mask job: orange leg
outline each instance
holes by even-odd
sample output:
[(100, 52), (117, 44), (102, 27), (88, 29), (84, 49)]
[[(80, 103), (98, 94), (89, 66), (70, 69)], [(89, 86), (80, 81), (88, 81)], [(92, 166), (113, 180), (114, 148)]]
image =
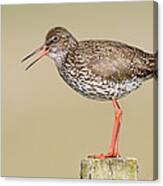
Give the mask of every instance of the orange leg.
[(122, 110), (121, 110), (119, 105), (116, 99), (114, 98), (112, 98), (112, 102), (115, 110), (115, 122), (112, 136), (112, 140), (111, 145), (109, 150), (109, 154), (113, 156), (114, 157), (119, 156), (118, 147), (118, 140), (120, 128), (122, 120)]
[(122, 120), (122, 110), (121, 110), (119, 105), (116, 99), (114, 98), (112, 98), (112, 102), (115, 110), (115, 120), (112, 136), (111, 147), (110, 145), (109, 152), (107, 154), (91, 155), (87, 157), (101, 158), (105, 158), (114, 157), (120, 156), (118, 149), (118, 141), (120, 129), (121, 124)]

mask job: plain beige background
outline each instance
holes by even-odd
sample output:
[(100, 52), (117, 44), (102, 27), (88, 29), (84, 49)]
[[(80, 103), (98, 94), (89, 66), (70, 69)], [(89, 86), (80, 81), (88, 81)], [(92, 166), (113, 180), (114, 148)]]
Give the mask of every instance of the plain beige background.
[[(46, 57), (43, 59), (28, 72), (23, 71), (26, 65), (19, 62), (24, 56), (43, 43), (46, 32), (51, 28), (55, 26), (63, 26), (70, 30), (79, 40), (97, 38), (119, 40), (141, 48), (149, 52), (153, 51), (153, 2), (135, 3), (110, 3), (76, 4), (25, 5), (2, 6), (2, 86), (3, 90), (2, 95), (2, 176), (44, 177), (79, 178), (80, 164), (80, 160), (86, 157), (88, 154), (106, 152), (111, 139), (111, 135), (114, 118), (114, 111), (111, 102), (98, 102), (90, 100), (80, 96), (65, 84), (58, 74), (53, 61)], [(140, 179), (152, 179), (153, 175), (153, 91), (153, 80), (148, 80), (139, 90), (120, 100), (123, 111), (123, 122), (120, 139), (120, 150), (122, 156), (136, 157), (140, 165)]]

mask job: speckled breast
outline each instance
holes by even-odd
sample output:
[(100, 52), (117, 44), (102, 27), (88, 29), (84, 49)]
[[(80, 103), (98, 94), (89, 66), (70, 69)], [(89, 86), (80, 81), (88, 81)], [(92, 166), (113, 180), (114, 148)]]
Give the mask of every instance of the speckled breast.
[(58, 69), (61, 76), (68, 85), (76, 91), (80, 93), (82, 95), (88, 98), (97, 100), (101, 101), (110, 100), (114, 97), (118, 99), (130, 93), (138, 88), (142, 83), (142, 79), (137, 77), (136, 76), (131, 79), (127, 80), (123, 80), (120, 82), (111, 81), (101, 78), (103, 77), (96, 76), (93, 74), (85, 67), (79, 69), (71, 67), (68, 68), (66, 68)]

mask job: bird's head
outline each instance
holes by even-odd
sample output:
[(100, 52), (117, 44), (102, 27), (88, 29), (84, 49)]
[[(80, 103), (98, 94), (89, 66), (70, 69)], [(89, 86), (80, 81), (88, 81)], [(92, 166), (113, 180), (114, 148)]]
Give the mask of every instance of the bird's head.
[(51, 58), (56, 62), (57, 66), (61, 66), (65, 59), (69, 51), (75, 49), (77, 45), (77, 40), (73, 37), (71, 33), (66, 30), (65, 28), (61, 27), (54, 27), (56, 28), (52, 28), (47, 34), (45, 38), (45, 41), (43, 45), (34, 51), (24, 58), (22, 59), (22, 63), (36, 54), (38, 54), (38, 57), (25, 69), (27, 70), (32, 66), (44, 56), (46, 56), (46, 55)]

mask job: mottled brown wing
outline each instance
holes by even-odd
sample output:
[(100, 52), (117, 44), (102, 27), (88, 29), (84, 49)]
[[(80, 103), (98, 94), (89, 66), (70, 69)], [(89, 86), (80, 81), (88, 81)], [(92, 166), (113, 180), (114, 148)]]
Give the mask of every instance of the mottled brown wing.
[(119, 81), (127, 79), (132, 76), (129, 70), (129, 64), (121, 61), (116, 60), (104, 59), (98, 60), (100, 59), (95, 59), (97, 60), (92, 60), (88, 65), (89, 69), (96, 75), (108, 80)]
[(78, 50), (77, 50), (75, 54), (76, 57), (74, 61), (77, 66), (78, 62), (80, 67), (86, 64), (87, 68), (96, 76), (99, 76), (105, 79), (115, 81), (120, 81), (130, 79), (134, 77), (135, 76), (142, 78), (148, 78), (152, 76), (156, 70), (156, 65), (157, 57), (156, 55), (147, 53), (142, 50), (139, 49), (120, 42), (112, 41), (93, 40), (89, 40), (87, 41), (83, 41), (79, 42)]
[(110, 46), (100, 53), (97, 54), (95, 50), (96, 55), (93, 55), (92, 58), (90, 58), (88, 65), (87, 65), (90, 70), (91, 68), (92, 73), (96, 74), (95, 75), (103, 77), (105, 79), (116, 81), (119, 81), (128, 79), (133, 78), (131, 77), (135, 75), (131, 73), (130, 66), (131, 68), (133, 58), (135, 54), (134, 55), (134, 50), (131, 49), (126, 46), (121, 46), (117, 45), (119, 46)]

